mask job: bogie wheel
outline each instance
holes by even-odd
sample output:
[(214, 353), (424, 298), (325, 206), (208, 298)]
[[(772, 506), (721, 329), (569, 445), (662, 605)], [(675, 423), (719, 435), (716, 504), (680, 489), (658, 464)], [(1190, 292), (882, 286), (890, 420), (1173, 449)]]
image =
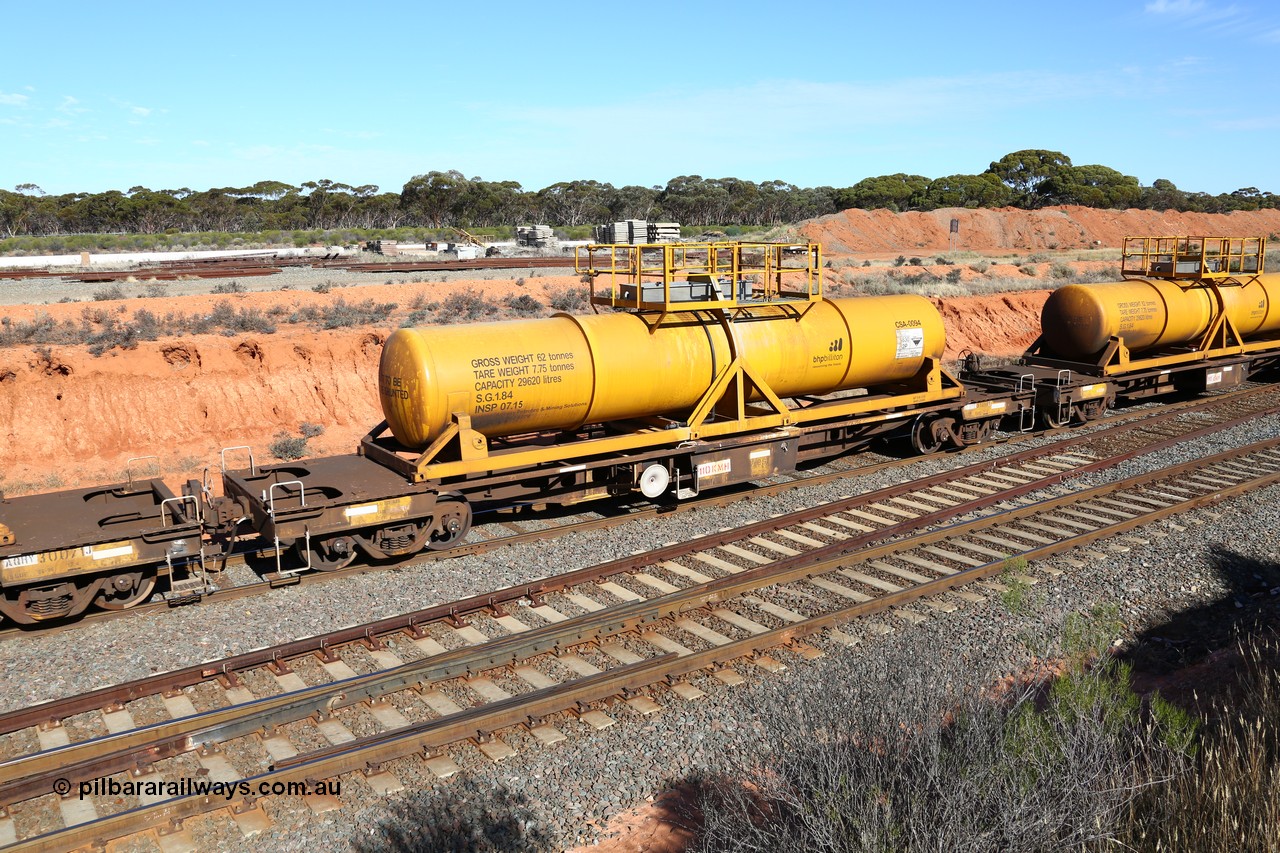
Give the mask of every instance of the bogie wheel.
[[(347, 536), (340, 536), (322, 540), (312, 538), (310, 544), (310, 569), (321, 571), (337, 571), (346, 567), (358, 556), (354, 540)], [(305, 552), (305, 540), (299, 539), (295, 546), (305, 565), (308, 556)]]
[(472, 513), (470, 505), (464, 497), (448, 497), (439, 499), (437, 506), (437, 516), (427, 546), (428, 550), (444, 550), (454, 546), (464, 540), (470, 531), (472, 523)]
[(34, 586), (0, 590), (0, 615), (18, 624), (29, 625), (40, 622), (78, 616), (91, 604), (98, 586), (98, 581), (80, 579), (80, 581), (63, 581), (44, 586)]
[(994, 431), (995, 426), (995, 422), (991, 420), (981, 421), (978, 427), (978, 431), (976, 444), (980, 444), (989, 441)]
[(927, 418), (922, 416), (916, 420), (912, 428), (911, 441), (915, 450), (924, 456), (938, 452), (949, 440), (948, 418)]
[(116, 575), (107, 579), (94, 600), (96, 607), (111, 611), (117, 611), (130, 608), (149, 599), (154, 589), (157, 578), (153, 569)]
[(1069, 412), (1065, 419), (1059, 417), (1059, 412), (1046, 409), (1041, 412), (1043, 423), (1047, 429), (1060, 429), (1068, 427), (1074, 422), (1075, 410), (1073, 409)]
[(1043, 425), (1047, 429), (1059, 429), (1069, 426), (1078, 414), (1078, 409), (1073, 406), (1068, 407), (1064, 418), (1058, 406), (1045, 406), (1039, 410), (1039, 415)]

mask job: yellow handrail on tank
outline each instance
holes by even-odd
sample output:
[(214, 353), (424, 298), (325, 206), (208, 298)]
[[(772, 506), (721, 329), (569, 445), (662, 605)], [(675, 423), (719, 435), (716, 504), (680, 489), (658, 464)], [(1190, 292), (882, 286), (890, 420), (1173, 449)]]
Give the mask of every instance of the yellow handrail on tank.
[(1263, 273), (1266, 247), (1266, 237), (1147, 236), (1143, 237), (1126, 237), (1123, 244), (1121, 273), (1125, 277), (1140, 277), (1195, 281), (1251, 277)]
[(820, 244), (718, 242), (714, 243), (645, 244), (595, 244), (578, 247), (575, 252), (575, 272), (591, 277), (591, 301), (592, 305), (641, 311), (677, 312), (745, 307), (786, 302), (810, 302), (822, 299), (821, 254)]

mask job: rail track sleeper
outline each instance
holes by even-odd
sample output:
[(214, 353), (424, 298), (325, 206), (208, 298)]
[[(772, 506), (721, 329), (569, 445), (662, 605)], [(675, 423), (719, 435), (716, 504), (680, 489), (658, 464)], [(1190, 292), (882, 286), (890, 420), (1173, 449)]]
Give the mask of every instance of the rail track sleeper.
[[(1200, 498), (1196, 498), (1197, 501), (1208, 500), (1219, 500), (1222, 494), (1210, 494), (1212, 495)], [(1087, 540), (1089, 535), (1093, 535), (1088, 533), (1084, 538), (1077, 538), (1081, 540)]]
[[(1104, 436), (1114, 430), (1133, 430), (1145, 423), (1166, 421), (1180, 416), (1186, 411), (1204, 410), (1214, 405), (1233, 404), (1244, 410), (1244, 404), (1256, 400), (1264, 402), (1264, 389), (1247, 389), (1211, 399), (1170, 404), (1159, 414), (1153, 415), (1137, 412), (1121, 415), (1105, 427)], [(896, 460), (807, 477), (804, 482), (819, 483), (840, 477), (905, 465), (911, 460)], [(163, 600), (116, 612), (104, 611), (87, 614), (79, 624), (102, 619), (117, 618), (167, 606)], [(215, 590), (207, 596), (208, 600), (241, 597), (254, 594), (270, 584), (264, 582)], [(1047, 448), (1032, 448), (977, 465), (985, 470), (991, 470), (1002, 462), (1009, 463), (1028, 458), (1043, 458)], [(301, 583), (318, 583), (371, 569), (363, 565), (307, 577)], [(576, 523), (557, 528), (561, 532), (577, 529), (597, 528), (618, 521), (602, 516), (580, 527)], [(668, 506), (650, 506), (641, 510), (629, 510), (628, 518), (652, 517), (672, 509)], [(491, 547), (518, 541), (529, 541), (549, 534), (545, 529), (505, 538)], [(1051, 447), (1060, 453), (1063, 446), (1076, 446), (1096, 440), (1096, 433), (1092, 436), (1073, 436)], [(441, 552), (439, 556), (451, 553), (474, 553), (491, 548), (468, 545), (452, 552)], [(757, 489), (758, 494), (785, 490), (792, 486), (780, 484)], [(706, 499), (705, 505), (723, 504), (733, 500), (732, 495)], [(1247, 410), (1257, 415), (1272, 413), (1276, 408), (1261, 410), (1250, 405)], [(1030, 436), (1020, 435), (1001, 440), (1005, 445), (1023, 440)], [(12, 628), (0, 629), (0, 638), (16, 635)], [(699, 505), (698, 500), (680, 507), (686, 509)], [(917, 486), (926, 485), (935, 478), (925, 478)], [(1071, 451), (1081, 456), (1088, 457), (1087, 451)], [(1206, 429), (1221, 429), (1220, 425)]]

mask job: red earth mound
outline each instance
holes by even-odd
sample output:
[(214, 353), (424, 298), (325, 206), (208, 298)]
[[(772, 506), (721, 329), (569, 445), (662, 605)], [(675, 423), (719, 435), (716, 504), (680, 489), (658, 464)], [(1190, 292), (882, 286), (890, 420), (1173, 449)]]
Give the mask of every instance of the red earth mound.
[[(398, 315), (383, 328), (316, 332), (300, 325), (282, 325), (276, 334), (197, 335), (163, 339), (93, 357), (84, 346), (0, 347), (0, 488), (16, 493), (121, 479), (129, 458), (155, 454), (166, 477), (176, 481), (216, 467), (220, 447), (252, 444), (260, 461), (271, 461), (265, 447), (280, 432), (297, 435), (301, 422), (320, 424), (326, 431), (307, 445), (309, 454), (351, 453), (361, 435), (381, 418), (374, 382), (381, 341), (401, 319)], [(1280, 210), (1213, 215), (1142, 211), (1108, 211), (1072, 207), (1046, 210), (942, 210), (925, 213), (850, 210), (803, 224), (799, 229), (808, 239), (820, 241), (831, 257), (851, 253), (910, 254), (915, 250), (946, 251), (950, 218), (960, 219), (960, 249), (1000, 253), (1100, 245), (1113, 249), (1129, 234), (1267, 235), (1280, 230)], [(968, 350), (1008, 356), (1022, 351), (1035, 337), (1046, 290), (1030, 290), (991, 296), (935, 299), (947, 327), (949, 360)], [(362, 285), (341, 290), (348, 300), (393, 300), (403, 308), (415, 298), (441, 299), (452, 290), (472, 289), (491, 300), (524, 292), (545, 303), (555, 293), (583, 286), (571, 275), (528, 280)], [(295, 291), (241, 294), (234, 297), (235, 307), (296, 309), (331, 302), (337, 296)], [(74, 320), (86, 310), (85, 303), (8, 306), (0, 310), (16, 324), (46, 313), (55, 321)], [(220, 298), (205, 295), (125, 301), (156, 312), (206, 313)], [(122, 312), (126, 305), (95, 301), (94, 308)], [(838, 270), (827, 270), (828, 286), (840, 282)], [(962, 283), (977, 275), (964, 268)]]
[(1104, 210), (1073, 206), (1035, 210), (1003, 209), (942, 209), (926, 212), (895, 213), (887, 210), (849, 210), (808, 221), (798, 229), (805, 238), (821, 243), (828, 254), (864, 253), (871, 254), (910, 254), (915, 250), (939, 252), (949, 250), (949, 229), (952, 218), (959, 222), (955, 249), (988, 253), (1122, 246), (1124, 237), (1149, 235), (1264, 236), (1280, 233), (1280, 210), (1238, 211), (1227, 214), (1208, 214), (1142, 210)]
[[(311, 454), (352, 452), (361, 436), (382, 418), (374, 382), (381, 346), (390, 329), (319, 332), (284, 326), (276, 334), (200, 335), (141, 343), (133, 350), (112, 350), (96, 358), (83, 346), (53, 346), (46, 354), (34, 348), (0, 348), (0, 432), (6, 439), (0, 451), (0, 469), (7, 484), (42, 481), (52, 473), (67, 487), (121, 479), (130, 457), (158, 456), (160, 469), (182, 479), (217, 463), (219, 449), (234, 445), (252, 445), (260, 462), (272, 461), (265, 448), (279, 432), (296, 435), (303, 421), (325, 426), (325, 434), (307, 445)], [(968, 349), (1006, 355), (1021, 352), (1034, 336), (1046, 290), (993, 296), (936, 299), (948, 332), (948, 359)]]

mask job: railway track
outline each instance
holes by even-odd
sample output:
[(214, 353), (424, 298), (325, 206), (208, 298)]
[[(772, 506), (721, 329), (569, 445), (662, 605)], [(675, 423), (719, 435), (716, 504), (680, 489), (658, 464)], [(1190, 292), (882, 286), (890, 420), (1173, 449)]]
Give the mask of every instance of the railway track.
[[(1066, 437), (1052, 446), (1062, 450), (1117, 438), (1132, 435), (1137, 447), (1226, 428), (1250, 418), (1280, 412), (1275, 387), (1264, 386), (1164, 405), (1156, 414), (1144, 409), (1116, 414), (1105, 422), (1102, 430), (1082, 435), (1070, 428), (1018, 434), (949, 454), (956, 457), (981, 453), (993, 447), (1012, 446), (1032, 439), (1060, 435)], [(727, 505), (743, 498), (745, 490), (735, 489), (671, 505), (644, 504), (601, 512), (591, 510), (545, 522), (498, 514), (493, 522), (475, 528), (467, 541), (454, 548), (432, 554), (428, 561), (485, 553), (508, 546), (543, 541), (586, 531), (604, 529), (669, 514)], [(286, 585), (312, 585), (375, 571), (424, 564), (420, 554), (412, 562), (360, 563), (338, 570), (275, 578), (265, 577), (249, 583), (233, 584), (227, 572), (214, 576), (219, 586), (202, 597), (207, 602), (235, 600), (261, 594)], [(747, 494), (757, 498), (920, 463), (918, 456), (859, 465), (840, 460), (816, 472), (794, 474), (781, 481), (752, 488)], [(0, 625), (0, 641), (39, 633), (50, 634), (99, 622), (167, 610), (176, 605), (157, 595), (151, 601), (123, 610), (90, 612), (69, 623), (31, 627)], [(234, 568), (245, 564), (246, 555), (258, 549), (252, 544), (249, 551), (234, 555), (230, 564)], [(1043, 448), (1007, 457), (1015, 461), (1036, 456), (1047, 449)]]
[(416, 261), (352, 262), (349, 257), (269, 256), (245, 256), (239, 257), (175, 261), (123, 270), (89, 270), (73, 272), (61, 272), (44, 269), (0, 270), (0, 279), (55, 278), (70, 282), (97, 283), (131, 280), (141, 281), (265, 276), (275, 274), (288, 267), (309, 266), (318, 269), (339, 269), (354, 272), (412, 272), (491, 269), (574, 268), (574, 257), (496, 257), (454, 261), (424, 259)]
[[(458, 770), (446, 748), (470, 740), (496, 761), (518, 746), (554, 743), (572, 726), (608, 727), (619, 713), (650, 714), (666, 703), (695, 699), (702, 692), (686, 679), (704, 670), (728, 685), (743, 680), (732, 664), (745, 659), (764, 671), (782, 666), (768, 652), (784, 643), (810, 658), (821, 652), (801, 640), (822, 632), (828, 641), (851, 644), (877, 624), (865, 618), (881, 613), (910, 623), (975, 602), (1014, 583), (1035, 583), (1022, 563), (1075, 549), (1082, 559), (1106, 558), (1092, 544), (1128, 535), (1107, 547), (1125, 549), (1166, 533), (1157, 529), (1134, 537), (1136, 528), (1280, 481), (1280, 438), (1168, 468), (1072, 492), (1067, 481), (1216, 428), (1202, 428), (1153, 440), (1118, 433), (1073, 450), (1043, 448), (763, 521), (513, 589), (0, 715), (0, 754), (15, 756), (0, 763), (0, 841), (21, 849), (70, 849), (225, 808), (247, 834), (261, 830), (267, 820), (256, 795), (128, 796), (122, 812), (103, 797), (75, 795), (81, 784), (147, 782), (160, 786), (193, 776), (254, 791), (357, 774), (375, 791), (396, 791), (400, 781), (382, 765), (421, 752), (429, 769), (444, 777)], [(307, 798), (316, 811), (337, 805), (330, 793)], [(63, 782), (74, 792), (67, 798), (48, 793)]]

